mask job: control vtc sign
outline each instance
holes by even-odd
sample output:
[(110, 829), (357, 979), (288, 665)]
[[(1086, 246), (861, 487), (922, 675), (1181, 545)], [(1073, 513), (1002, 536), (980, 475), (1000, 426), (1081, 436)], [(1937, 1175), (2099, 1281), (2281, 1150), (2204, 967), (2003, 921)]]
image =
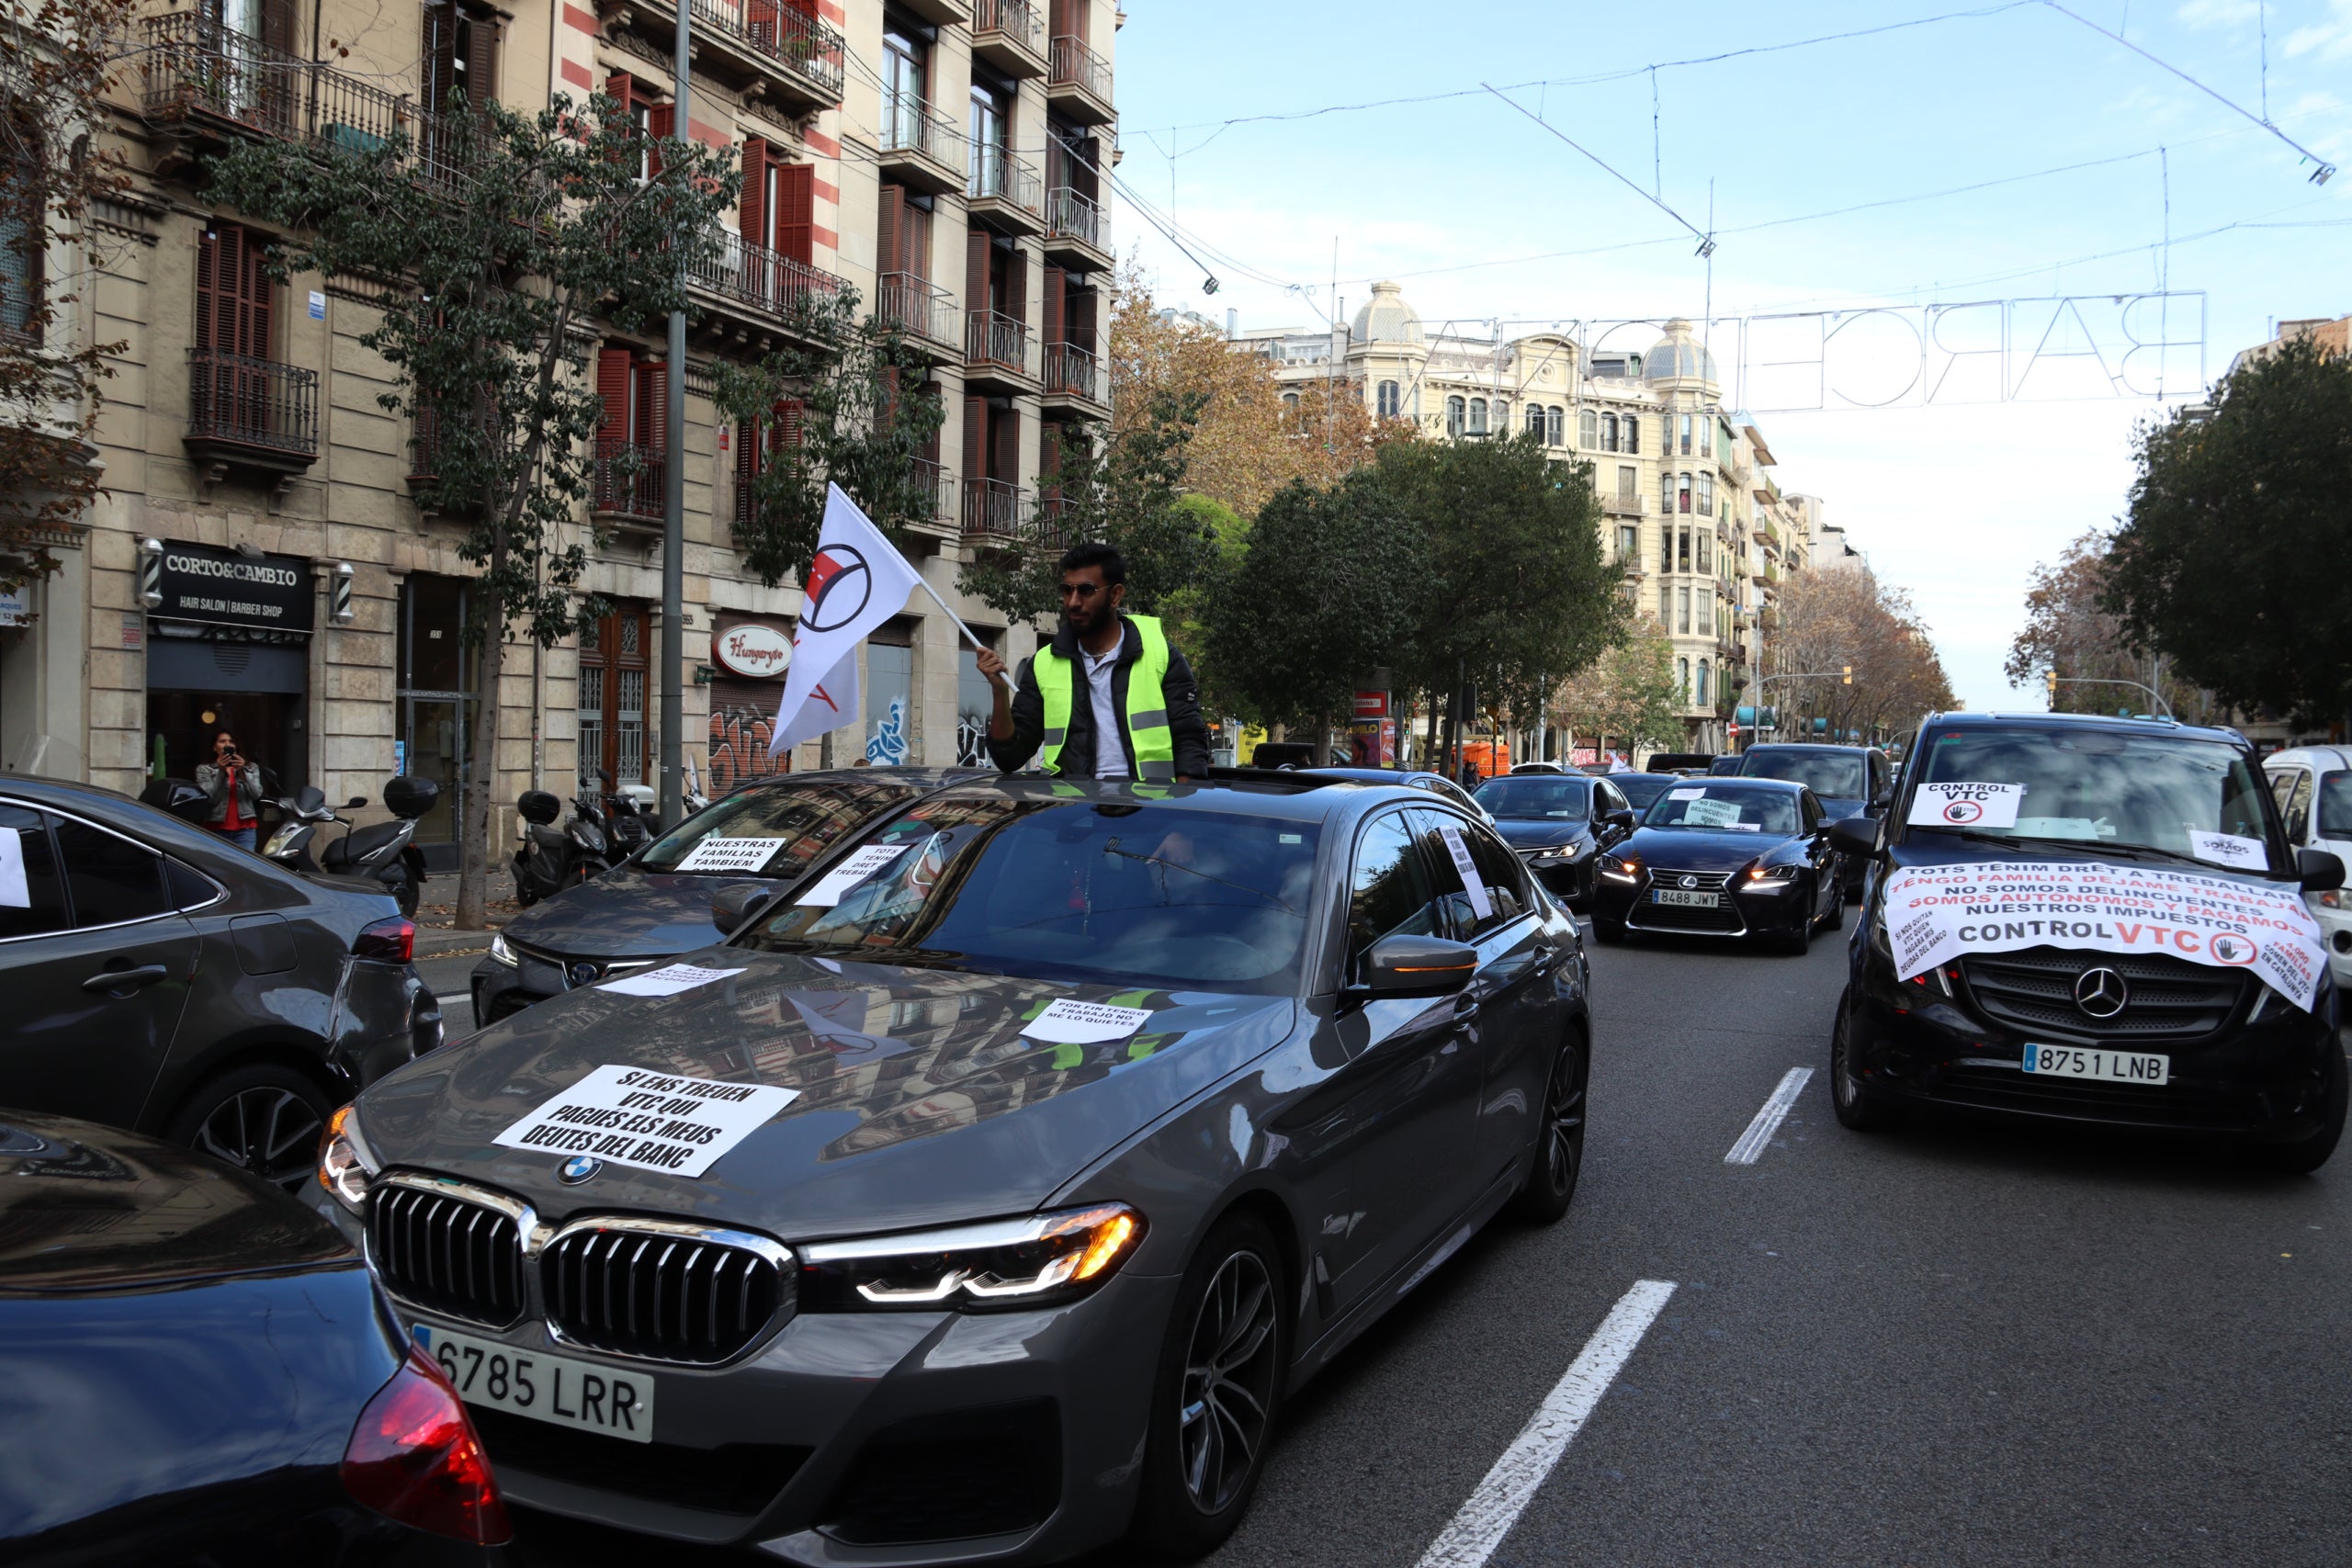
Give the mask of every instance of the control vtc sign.
[(159, 587), (162, 601), (149, 612), (157, 618), (305, 635), (313, 629), (315, 608), (311, 570), (306, 562), (279, 556), (251, 557), (199, 546), (166, 542), (162, 557)]

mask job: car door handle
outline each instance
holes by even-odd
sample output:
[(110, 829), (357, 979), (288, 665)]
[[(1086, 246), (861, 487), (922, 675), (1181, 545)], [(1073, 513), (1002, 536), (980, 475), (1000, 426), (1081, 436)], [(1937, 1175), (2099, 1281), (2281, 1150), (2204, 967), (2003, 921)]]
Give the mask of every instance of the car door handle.
[(1476, 1019), (1481, 1010), (1482, 1005), (1478, 998), (1466, 994), (1456, 996), (1452, 1014), (1452, 1022), (1458, 1024), (1466, 1023)]
[(89, 993), (103, 993), (140, 987), (169, 978), (169, 969), (164, 965), (158, 964), (120, 969), (101, 971), (82, 982), (81, 988)]

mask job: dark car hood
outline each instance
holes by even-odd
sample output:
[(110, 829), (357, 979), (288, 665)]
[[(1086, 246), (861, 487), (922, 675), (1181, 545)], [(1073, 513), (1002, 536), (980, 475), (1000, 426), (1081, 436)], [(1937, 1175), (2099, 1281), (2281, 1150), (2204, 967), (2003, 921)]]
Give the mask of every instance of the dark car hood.
[(1495, 826), (1501, 837), (1515, 849), (1528, 849), (1569, 844), (1591, 837), (1591, 823), (1588, 820), (1496, 818)]
[(1697, 829), (1645, 829), (1638, 830), (1615, 852), (1637, 854), (1645, 865), (1691, 871), (1732, 871), (1792, 840), (1792, 835)]
[[(1296, 1009), (1289, 998), (1189, 991), (1145, 992), (714, 947), (684, 961), (744, 973), (668, 998), (636, 998), (593, 987), (542, 1004), (391, 1076), (361, 1097), (357, 1122), (379, 1166), (428, 1168), (524, 1197), (549, 1221), (585, 1212), (648, 1211), (754, 1228), (791, 1241), (1032, 1212), (1103, 1153), (1277, 1044), (1291, 1032)], [(695, 1179), (609, 1165), (582, 1187), (558, 1183), (559, 1155), (499, 1147), (492, 1140), (561, 1089), (604, 1064), (797, 1089), (799, 1096)], [(1158, 1013), (1135, 1037), (1105, 1045), (1058, 1046), (1023, 1040), (1019, 1027), (1048, 1001), (1062, 997), (1148, 1008)]]
[(503, 929), (508, 940), (562, 957), (669, 956), (713, 944), (722, 937), (711, 919), (711, 900), (721, 888), (745, 883), (781, 888), (789, 881), (733, 875), (639, 872), (624, 866), (597, 877), (518, 915)]

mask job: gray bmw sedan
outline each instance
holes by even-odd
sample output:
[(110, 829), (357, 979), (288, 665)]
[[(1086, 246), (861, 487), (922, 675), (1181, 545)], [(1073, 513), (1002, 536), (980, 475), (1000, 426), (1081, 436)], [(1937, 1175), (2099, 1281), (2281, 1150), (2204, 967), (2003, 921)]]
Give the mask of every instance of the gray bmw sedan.
[(1577, 929), (1486, 824), (1420, 790), (1243, 772), (1189, 785), (988, 780), (923, 796), (724, 945), (550, 1000), (384, 1080), (340, 1117), (321, 1160), (325, 1208), (356, 1235), (416, 1340), (441, 1361), (467, 1401), (510, 1498), (685, 1541), (751, 1544), (798, 1564), (1050, 1562), (1121, 1538), (1153, 1554), (1197, 1557), (1227, 1537), (1249, 1502), (1284, 1398), (1500, 1210), (1557, 1220), (1578, 1180), (1589, 1047), (1586, 961)]

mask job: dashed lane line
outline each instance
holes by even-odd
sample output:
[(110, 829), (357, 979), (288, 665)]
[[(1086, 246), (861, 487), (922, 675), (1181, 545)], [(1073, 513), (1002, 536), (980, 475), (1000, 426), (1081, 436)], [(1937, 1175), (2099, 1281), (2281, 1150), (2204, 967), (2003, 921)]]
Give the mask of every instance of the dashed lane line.
[(1561, 1458), (1677, 1288), (1673, 1281), (1641, 1280), (1621, 1298), (1532, 1416), (1419, 1561), (1419, 1568), (1483, 1568)]
[(1801, 1066), (1790, 1068), (1724, 1159), (1727, 1165), (1752, 1165), (1758, 1159), (1810, 1078), (1815, 1069)]

